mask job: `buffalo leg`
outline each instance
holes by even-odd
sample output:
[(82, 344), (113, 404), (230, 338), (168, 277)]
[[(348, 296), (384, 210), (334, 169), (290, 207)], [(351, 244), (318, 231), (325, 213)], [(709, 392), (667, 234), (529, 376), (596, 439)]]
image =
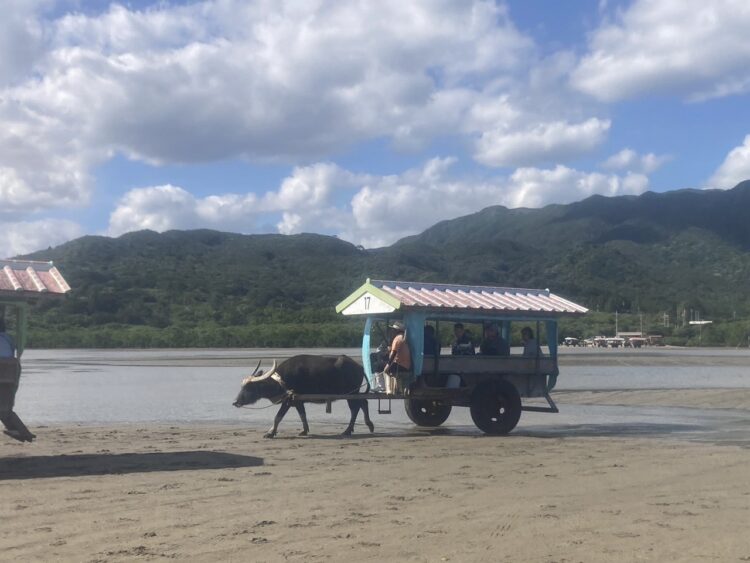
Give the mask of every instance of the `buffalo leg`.
[(347, 400), (350, 409), (351, 415), (349, 424), (345, 431), (341, 434), (344, 436), (350, 436), (352, 435), (357, 416), (360, 409), (361, 408), (360, 401), (356, 400)]
[(361, 409), (363, 413), (366, 425), (368, 426), (370, 433), (374, 432), (374, 425), (371, 420), (369, 414), (369, 404), (367, 400), (363, 399), (361, 402)]
[(266, 438), (272, 438), (276, 435), (278, 427), (281, 421), (289, 409), (291, 405), (291, 401), (284, 401), (281, 406), (274, 420), (273, 426), (269, 430), (264, 436)]
[(309, 431), (308, 421), (307, 420), (305, 408), (303, 402), (295, 402), (294, 405), (296, 408), (302, 422), (303, 426), (303, 431), (298, 435), (303, 436), (308, 435)]
[(341, 434), (345, 436), (350, 436), (352, 435), (356, 420), (360, 409), (363, 409), (366, 424), (372, 433), (374, 430), (374, 426), (369, 417), (369, 408), (366, 400), (347, 400), (351, 412), (351, 416), (349, 424), (346, 430)]

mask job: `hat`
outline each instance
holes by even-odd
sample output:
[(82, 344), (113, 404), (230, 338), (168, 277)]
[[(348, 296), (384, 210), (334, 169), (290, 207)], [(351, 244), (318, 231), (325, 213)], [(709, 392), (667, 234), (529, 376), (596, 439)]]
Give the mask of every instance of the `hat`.
[(405, 330), (405, 326), (403, 322), (399, 320), (395, 320), (397, 321), (393, 321), (390, 325), (390, 327), (397, 330), (403, 331)]

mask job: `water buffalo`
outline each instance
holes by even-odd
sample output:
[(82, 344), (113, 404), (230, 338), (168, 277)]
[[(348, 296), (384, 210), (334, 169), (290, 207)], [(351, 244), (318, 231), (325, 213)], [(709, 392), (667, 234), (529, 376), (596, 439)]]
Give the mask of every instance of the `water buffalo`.
[[(343, 355), (336, 357), (305, 355), (298, 355), (288, 359), (277, 366), (275, 361), (270, 371), (258, 373), (259, 364), (252, 376), (244, 378), (241, 390), (233, 404), (238, 407), (248, 404), (253, 404), (260, 399), (268, 399), (281, 405), (272, 426), (264, 436), (271, 439), (276, 435), (279, 424), (292, 405), (297, 409), (303, 424), (302, 436), (308, 435), (309, 429), (303, 402), (291, 400), (288, 395), (289, 391), (299, 394), (357, 394), (365, 378), (364, 369), (350, 357)], [(359, 410), (363, 410), (365, 421), (371, 433), (375, 430), (370, 418), (368, 404), (366, 399), (348, 399), (351, 416), (349, 424), (343, 435), (348, 436), (352, 433)]]

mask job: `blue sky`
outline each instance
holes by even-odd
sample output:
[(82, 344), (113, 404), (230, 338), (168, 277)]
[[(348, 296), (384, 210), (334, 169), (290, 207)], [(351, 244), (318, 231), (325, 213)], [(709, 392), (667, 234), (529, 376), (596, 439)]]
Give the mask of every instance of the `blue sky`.
[(730, 188), (750, 176), (750, 5), (744, 0), (655, 0), (558, 2), (549, 0), (378, 0), (358, 2), (258, 0), (159, 1), (5, 0), (0, 30), (0, 232), (0, 257), (29, 252), (87, 234), (118, 236), (128, 231), (206, 228), (240, 232), (326, 233), (369, 247), (385, 245), (442, 221), (490, 206), (533, 207), (576, 201), (594, 194), (613, 196), (685, 188)]

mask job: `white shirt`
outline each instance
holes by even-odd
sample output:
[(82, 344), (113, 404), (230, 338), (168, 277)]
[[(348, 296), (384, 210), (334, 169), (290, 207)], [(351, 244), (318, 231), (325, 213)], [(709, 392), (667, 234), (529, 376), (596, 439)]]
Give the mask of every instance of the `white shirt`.
[(529, 357), (544, 356), (537, 342), (537, 340), (532, 338), (524, 342), (524, 347), (523, 356)]
[(15, 357), (15, 345), (12, 339), (8, 334), (4, 333), (0, 333), (0, 358), (11, 358)]

